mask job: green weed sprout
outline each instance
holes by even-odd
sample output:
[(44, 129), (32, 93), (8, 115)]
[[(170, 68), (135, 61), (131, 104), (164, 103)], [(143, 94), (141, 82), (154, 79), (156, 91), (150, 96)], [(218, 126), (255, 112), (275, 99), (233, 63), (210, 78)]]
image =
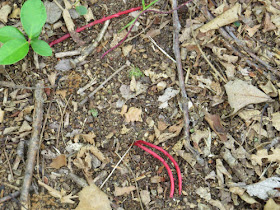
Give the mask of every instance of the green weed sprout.
[(0, 42), (4, 44), (0, 49), (0, 65), (8, 65), (13, 64), (24, 58), (27, 54), (29, 50), (30, 45), (35, 52), (42, 56), (52, 56), (52, 51), (49, 45), (44, 41), (38, 39), (47, 18), (46, 10), (44, 4), (39, 0), (27, 0), (23, 5), (21, 9), (20, 18), (23, 28), (28, 37), (27, 41), (25, 37), (21, 31), (16, 28), (11, 26), (7, 26), (0, 28)]
[(129, 77), (131, 78), (133, 76), (136, 78), (134, 79), (142, 78), (140, 77), (144, 76), (143, 72), (138, 68), (137, 67), (133, 67), (129, 72)]
[[(145, 9), (146, 10), (156, 3), (158, 1), (160, 0), (155, 0), (151, 2), (151, 3), (146, 6), (145, 1), (146, 0), (142, 0), (142, 13)], [(136, 20), (138, 17), (139, 16), (136, 17), (130, 22), (119, 31), (120, 32), (132, 25)]]

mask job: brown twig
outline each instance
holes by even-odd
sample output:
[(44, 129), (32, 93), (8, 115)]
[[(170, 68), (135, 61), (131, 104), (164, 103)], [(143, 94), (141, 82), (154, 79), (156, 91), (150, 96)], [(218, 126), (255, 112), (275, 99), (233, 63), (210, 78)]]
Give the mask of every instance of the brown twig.
[(177, 68), (179, 83), (179, 84), (181, 91), (182, 99), (181, 104), (182, 102), (182, 108), (183, 112), (185, 129), (184, 130), (185, 136), (184, 145), (185, 149), (191, 151), (192, 153), (195, 157), (197, 161), (200, 165), (204, 166), (205, 164), (204, 160), (200, 157), (198, 152), (191, 146), (190, 141), (190, 130), (189, 125), (190, 121), (189, 117), (188, 102), (189, 100), (186, 91), (185, 87), (183, 71), (179, 44), (179, 34), (181, 27), (178, 16), (177, 10), (174, 9), (178, 7), (177, 5), (177, 1), (176, 0), (172, 0), (171, 2), (173, 11), (173, 50), (175, 55)]
[(25, 174), (21, 191), (21, 195), (20, 198), (22, 205), (22, 209), (28, 209), (29, 190), (31, 185), (34, 167), (36, 158), (36, 154), (38, 150), (39, 146), (39, 138), (42, 125), (43, 117), (43, 105), (44, 101), (43, 94), (43, 85), (44, 85), (43, 81), (40, 81), (36, 86), (37, 90), (36, 88), (34, 95), (35, 101), (34, 112), (32, 128), (33, 128), (31, 138), (29, 143), (29, 147), (27, 156), (27, 160)]

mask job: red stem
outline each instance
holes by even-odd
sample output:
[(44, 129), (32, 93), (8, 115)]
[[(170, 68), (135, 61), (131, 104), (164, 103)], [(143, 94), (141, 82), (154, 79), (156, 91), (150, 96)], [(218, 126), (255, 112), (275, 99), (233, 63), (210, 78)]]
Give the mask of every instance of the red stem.
[(104, 53), (101, 57), (101, 59), (116, 48), (120, 46), (126, 39), (130, 33), (134, 26), (137, 21), (141, 15), (147, 12), (153, 12), (161, 14), (167, 14), (171, 13), (175, 10), (177, 10), (184, 6), (185, 5), (191, 2), (193, 0), (190, 0), (182, 4), (176, 8), (169, 11), (164, 12), (166, 11), (149, 10), (145, 10), (140, 13), (134, 22), (131, 26), (125, 37), (116, 45)]
[[(80, 32), (88, 28), (97, 24), (105, 22), (107, 20), (121, 16), (121, 15), (130, 13), (134, 11), (137, 11), (142, 9), (142, 7), (137, 7), (128, 10), (122, 11), (107, 17), (101, 18), (103, 19), (96, 20), (90, 23), (75, 30), (76, 32)], [(52, 41), (49, 45), (51, 47), (56, 44), (63, 41), (71, 36), (70, 35), (69, 33), (65, 35), (56, 40)]]
[(171, 160), (174, 165), (175, 168), (177, 172), (178, 177), (179, 193), (181, 196), (182, 188), (182, 178), (179, 166), (178, 164), (174, 159), (167, 151), (160, 147), (148, 142), (141, 140), (136, 141), (137, 145), (138, 143), (140, 144), (144, 144), (156, 149), (160, 151)]
[(154, 157), (161, 161), (165, 167), (168, 173), (170, 180), (170, 197), (173, 198), (174, 192), (174, 178), (170, 168), (166, 162), (165, 162), (163, 158), (158, 155), (154, 152), (142, 145), (136, 141), (134, 144), (135, 145), (152, 155)]

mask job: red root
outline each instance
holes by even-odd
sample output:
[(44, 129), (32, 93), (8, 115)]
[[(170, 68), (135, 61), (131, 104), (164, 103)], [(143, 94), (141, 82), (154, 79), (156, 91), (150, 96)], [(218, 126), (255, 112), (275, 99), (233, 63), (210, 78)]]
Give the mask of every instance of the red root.
[(165, 150), (160, 147), (155, 145), (151, 143), (140, 140), (139, 140), (134, 143), (134, 145), (135, 145), (152, 155), (154, 157), (161, 161), (165, 167), (168, 173), (170, 180), (171, 185), (170, 188), (170, 196), (172, 199), (174, 192), (174, 178), (171, 170), (167, 163), (165, 162), (163, 158), (158, 155), (154, 152), (142, 145), (143, 144), (147, 145), (160, 151), (172, 161), (177, 172), (178, 178), (179, 189), (179, 193), (181, 196), (182, 188), (182, 178), (179, 166), (178, 164), (170, 154)]

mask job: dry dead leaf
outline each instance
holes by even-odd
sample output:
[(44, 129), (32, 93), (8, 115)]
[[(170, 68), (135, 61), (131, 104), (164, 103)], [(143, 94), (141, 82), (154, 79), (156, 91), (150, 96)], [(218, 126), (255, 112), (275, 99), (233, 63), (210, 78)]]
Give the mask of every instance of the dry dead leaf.
[(161, 104), (159, 107), (160, 109), (165, 108), (168, 106), (168, 101), (177, 95), (180, 91), (178, 90), (176, 90), (171, 87), (170, 87), (166, 89), (163, 95), (159, 96), (158, 101), (162, 103)]
[(263, 102), (271, 101), (272, 99), (267, 95), (254, 86), (250, 85), (243, 81), (238, 79), (233, 81), (228, 82), (225, 86), (226, 92), (228, 96), (228, 101), (230, 105), (234, 110), (232, 114), (234, 114), (239, 110), (244, 107), (250, 104), (262, 103)]
[(269, 13), (265, 13), (265, 17), (264, 24), (263, 32), (265, 33), (269, 31), (277, 29), (276, 28), (276, 27), (271, 21), (271, 19)]
[(265, 84), (267, 85), (260, 85), (260, 88), (268, 95), (272, 97), (277, 97), (278, 95), (278, 91), (275, 87), (270, 80)]
[(204, 25), (200, 28), (198, 29), (203, 33), (204, 33), (210, 30), (217, 29), (224, 26), (232, 23), (238, 20), (239, 19), (238, 15), (240, 15), (241, 11), (241, 4), (237, 3), (233, 6), (233, 7), (224, 12), (220, 15)]
[(255, 36), (254, 35), (258, 30), (261, 26), (261, 24), (257, 25), (256, 25), (253, 27), (252, 28), (248, 26), (246, 28), (245, 26), (245, 30), (249, 33), (247, 34), (251, 37)]
[(58, 169), (64, 166), (67, 166), (67, 162), (66, 155), (62, 154), (63, 155), (60, 155), (53, 159), (51, 165), (50, 163), (50, 167), (57, 169)]
[(61, 201), (61, 203), (69, 203), (71, 204), (76, 203), (72, 200), (71, 199), (77, 198), (79, 197), (71, 194), (73, 193), (71, 193), (67, 195), (66, 196), (66, 192), (62, 189), (61, 191), (58, 191), (47, 185), (39, 180), (38, 179), (38, 183), (41, 187), (42, 186), (47, 189), (50, 194), (51, 195), (56, 198), (59, 198)]
[(272, 198), (269, 198), (269, 199), (266, 203), (264, 207), (264, 210), (280, 210), (280, 205), (275, 202)]
[(207, 112), (205, 112), (205, 119), (208, 123), (210, 126), (219, 137), (221, 140), (221, 141), (225, 142), (227, 139), (227, 133), (225, 129), (221, 123), (221, 121), (220, 116), (216, 115), (212, 115)]
[(74, 137), (74, 142), (77, 142), (75, 143), (79, 142), (79, 137), (82, 137), (84, 141), (89, 143), (93, 145), (95, 145), (94, 137), (95, 139), (96, 135), (92, 132), (91, 132), (87, 134), (79, 134)]
[(32, 130), (32, 128), (28, 123), (27, 121), (24, 121), (22, 125), (19, 130), (20, 133), (23, 132)]
[(135, 186), (129, 186), (127, 187), (115, 187), (114, 195), (116, 196), (120, 196), (126, 194), (128, 194), (133, 191), (137, 189), (136, 188)]
[(150, 203), (151, 199), (150, 196), (150, 192), (147, 190), (141, 190), (140, 192), (140, 196), (142, 201), (145, 206), (146, 206)]
[(275, 112), (277, 113), (273, 113), (272, 116), (272, 124), (276, 129), (276, 130), (280, 131), (280, 112)]
[(228, 55), (224, 53), (228, 50), (225, 48), (221, 48), (214, 46), (213, 46), (212, 50), (215, 55), (221, 59), (228, 62), (228, 63), (232, 63), (235, 64), (238, 60), (238, 56)]
[(124, 114), (125, 118), (125, 121), (129, 123), (130, 122), (135, 122), (137, 121), (142, 122), (141, 113), (142, 115), (142, 109), (141, 109), (134, 107), (130, 107), (127, 113)]
[(79, 193), (79, 198), (80, 202), (75, 210), (111, 210), (110, 202), (107, 195), (102, 191), (95, 185), (94, 184), (90, 184), (92, 185), (83, 188)]
[(264, 149), (258, 150), (256, 154), (251, 155), (251, 159), (253, 164), (256, 165), (256, 163), (261, 166), (262, 166), (263, 162), (262, 164), (263, 159), (267, 159), (268, 162), (280, 162), (280, 148), (273, 149), (272, 147), (271, 152), (272, 150), (272, 154), (268, 154), (268, 153), (267, 149)]
[(278, 197), (280, 196), (280, 192), (276, 189), (279, 188), (280, 188), (280, 178), (278, 177), (270, 177), (265, 180), (254, 184), (248, 185), (244, 187), (247, 191), (247, 193), (251, 196), (256, 196), (261, 199), (265, 200), (270, 197)]

